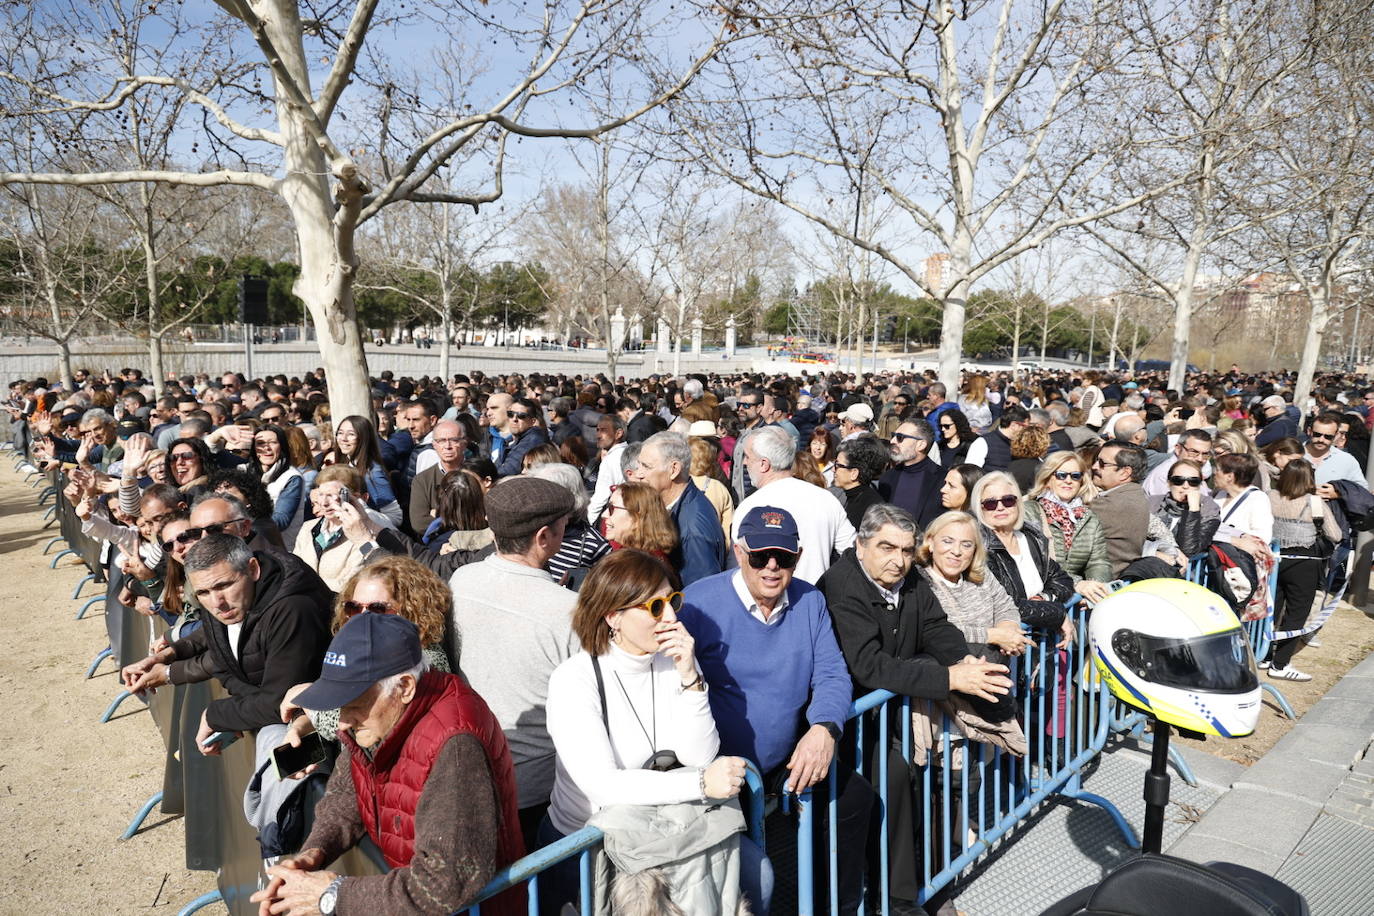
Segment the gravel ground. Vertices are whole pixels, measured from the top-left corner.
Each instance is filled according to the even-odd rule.
[[[119,688],[112,663],[105,662],[92,680],[82,680],[86,666],[108,642],[98,605],[83,621],[73,620],[80,603],[70,597],[85,568],[68,556],[52,571],[39,551],[56,532],[42,529],[41,509],[35,508],[38,491],[23,484],[6,454],[0,461],[0,625],[6,635],[0,661],[0,819],[5,827],[0,845],[0,914],[170,913],[215,887],[214,873],[187,871],[184,861],[183,821],[153,811],[140,834],[125,842],[118,838],[143,802],[162,787],[162,750],[159,734],[143,706],[131,699],[109,724],[98,719]],[[224,913],[223,907],[210,907],[201,913]],[[95,595],[95,587],[88,584],[82,597]]]

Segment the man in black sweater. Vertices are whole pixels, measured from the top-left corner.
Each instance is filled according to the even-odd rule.
[[[855,544],[817,583],[826,598],[840,647],[852,675],[856,696],[880,689],[918,698],[945,699],[951,690],[992,701],[1012,687],[1005,666],[985,662],[970,655],[962,632],[949,621],[920,576],[908,576],[914,563],[918,528],[910,514],[892,505],[880,504],[867,510]],[[920,887],[915,822],[914,774],[901,753],[900,705],[893,702],[887,752],[888,807],[891,913],[919,913],[913,903]],[[865,755],[869,758],[869,772],[878,773],[877,728],[866,729]],[[880,837],[869,837],[871,860],[875,859]]]

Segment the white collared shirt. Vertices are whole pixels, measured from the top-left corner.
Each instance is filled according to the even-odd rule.
[[[780,623],[789,604],[789,600],[785,591],[780,597],[777,604],[767,616],[748,590],[744,582],[742,571],[737,570],[731,578],[731,582],[736,594],[749,614],[757,620],[767,626],[773,626]]]

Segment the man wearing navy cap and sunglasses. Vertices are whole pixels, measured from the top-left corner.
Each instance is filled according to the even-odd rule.
[[[738,568],[699,580],[686,588],[678,618],[695,637],[697,658],[707,682],[709,701],[720,737],[722,754],[745,757],[759,764],[767,792],[801,793],[825,778],[845,724],[853,686],[837,642],[823,595],[812,585],[793,575],[803,552],[795,519],[786,509],[763,505],[750,509],[741,520],[733,549]],[[865,839],[874,797],[872,787],[861,777],[841,769],[838,790],[839,895],[841,912],[853,912],[862,895]]]

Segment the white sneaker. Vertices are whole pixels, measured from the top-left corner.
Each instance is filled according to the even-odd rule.
[[[1322,643],[1318,635],[1319,631],[1315,631],[1308,636],[1303,638],[1306,646],[1313,648],[1320,648]]]
[[[1312,680],[1312,675],[1295,669],[1291,667],[1279,668],[1270,667],[1268,674],[1270,678],[1299,682],[1306,682]]]
[[[1272,663],[1268,660],[1263,660],[1257,663],[1260,670],[1270,669]]]

